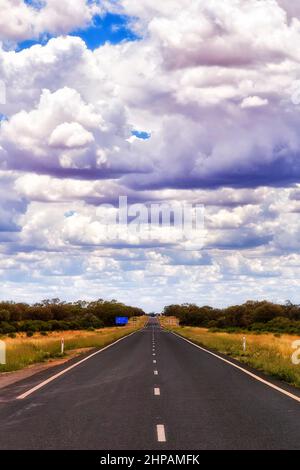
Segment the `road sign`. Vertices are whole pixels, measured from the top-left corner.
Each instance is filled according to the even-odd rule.
[[[115,318],[116,325],[123,326],[128,324],[128,317],[116,317],[116,320]]]

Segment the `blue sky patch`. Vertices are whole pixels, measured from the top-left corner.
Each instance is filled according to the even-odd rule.
[[[76,30],[70,33],[70,36],[80,37],[86,44],[89,49],[93,50],[108,42],[112,44],[118,44],[125,41],[135,41],[141,38],[133,32],[130,27],[130,18],[126,16],[107,13],[104,17],[96,16],[93,20],[93,24],[83,29]],[[44,34],[42,38],[30,39],[18,43],[17,51],[21,51],[29,48],[35,45],[44,45],[55,36],[48,34]]]
[[[85,29],[74,31],[71,35],[79,37],[83,39],[89,49],[93,50],[107,42],[113,44],[117,44],[126,41],[135,41],[140,38],[130,29],[129,17],[121,15],[117,15],[108,13],[103,17],[97,16],[95,17],[92,25]]]
[[[39,39],[33,40],[35,39],[30,40],[26,40],[19,43],[18,44],[17,51],[21,51],[29,48],[35,45],[46,45],[49,40],[53,36],[47,36],[42,39],[37,40]]]
[[[42,9],[45,6],[46,2],[45,0],[24,0],[24,3],[38,10]]]
[[[69,218],[75,215],[76,215],[76,211],[72,210],[69,211],[64,214],[65,219],[66,218]]]
[[[150,140],[151,134],[145,131],[133,130],[132,133],[132,135],[138,138],[144,140],[148,140],[149,138]]]

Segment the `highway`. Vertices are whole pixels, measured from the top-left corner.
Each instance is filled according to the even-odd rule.
[[[0,449],[82,449],[111,450],[157,450],[254,449],[300,449],[300,403],[296,399],[300,394],[295,388],[278,384],[295,397],[286,395],[179,337],[161,328],[154,317],[144,329],[133,334],[101,352],[94,355],[48,383],[43,384],[50,376],[66,369],[67,365],[60,366],[54,371],[41,373],[5,389],[0,394]],[[78,363],[78,358],[71,363]],[[41,384],[41,388],[33,389]]]

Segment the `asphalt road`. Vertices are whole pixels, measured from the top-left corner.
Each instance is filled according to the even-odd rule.
[[[60,377],[21,400],[15,398],[54,373],[49,371],[4,390],[0,395],[0,449],[83,449],[112,450],[157,450],[254,449],[300,449],[300,403],[267,386],[217,358],[199,349],[180,338],[160,328],[155,319],[151,319],[147,327],[82,363]],[[300,395],[295,389],[284,387],[291,392]]]

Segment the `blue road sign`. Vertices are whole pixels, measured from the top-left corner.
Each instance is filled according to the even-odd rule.
[[[115,322],[116,320],[116,325],[127,325],[128,321],[128,317],[116,317]]]

